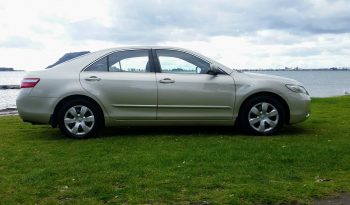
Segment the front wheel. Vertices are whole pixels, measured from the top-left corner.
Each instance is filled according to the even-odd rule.
[[[261,135],[270,135],[275,133],[283,126],[285,117],[285,113],[282,104],[276,99],[272,97],[268,96],[259,96],[253,98],[249,100],[243,105],[239,118],[239,122],[243,127],[244,130],[250,133]]]
[[[101,126],[102,119],[101,114],[94,104],[88,101],[84,100],[72,100],[64,105],[60,110],[58,116],[58,121],[59,127],[62,133],[69,137],[79,139],[90,138],[88,137],[96,136]]]

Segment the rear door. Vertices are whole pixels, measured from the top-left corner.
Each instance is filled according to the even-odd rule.
[[[208,74],[210,67],[209,63],[191,54],[175,50],[159,49],[152,53],[156,56],[155,60],[159,70],[156,74],[158,87],[158,104],[157,119],[162,120],[228,120],[232,119],[235,96],[235,84],[233,79],[230,75],[223,73],[216,75]]]
[[[153,64],[150,60],[150,50],[144,49],[139,50],[130,50],[113,53],[100,59],[81,72],[80,77],[81,84],[85,90],[93,95],[101,101],[105,107],[110,117],[116,120],[156,120],[157,98],[157,87],[155,74]]]

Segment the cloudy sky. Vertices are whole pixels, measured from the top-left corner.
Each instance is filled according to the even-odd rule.
[[[41,69],[54,62],[65,53],[70,52],[87,50],[94,51],[106,48],[130,45],[163,45],[181,47],[194,50],[217,60],[230,67],[239,69],[260,68],[275,68],[294,67],[298,66],[303,68],[338,67],[350,67],[350,0],[344,0],[208,0],[137,0],[124,1],[114,0],[51,0],[0,0],[0,67],[13,67],[17,69],[34,70]]]

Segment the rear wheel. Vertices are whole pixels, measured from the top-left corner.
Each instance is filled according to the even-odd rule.
[[[97,136],[98,132],[102,125],[102,115],[99,110],[94,103],[83,99],[81,100],[74,100],[70,101],[64,105],[63,105],[58,114],[58,124],[60,129],[62,133],[69,137],[74,138],[81,139],[88,138],[93,136]]]
[[[276,133],[283,126],[285,117],[285,113],[282,104],[276,99],[272,97],[268,96],[258,96],[250,99],[243,105],[239,118],[239,121],[244,130],[248,132],[253,134],[264,135],[270,135]]]

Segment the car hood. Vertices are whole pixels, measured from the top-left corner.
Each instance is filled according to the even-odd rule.
[[[242,74],[250,78],[266,80],[271,80],[276,81],[287,84],[291,84],[302,85],[301,83],[293,79],[283,77],[272,75],[262,74],[254,73],[244,72]]]

